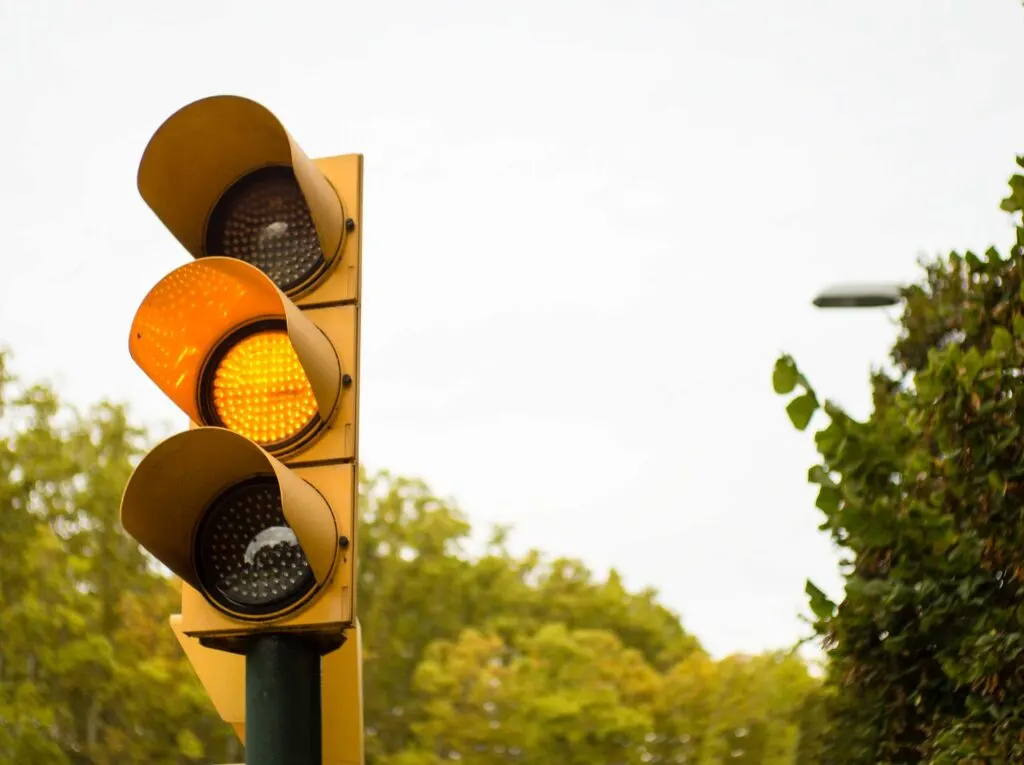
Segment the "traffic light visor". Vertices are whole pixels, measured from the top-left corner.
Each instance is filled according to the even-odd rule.
[[[205,425],[221,425],[243,435],[276,453],[329,422],[336,410],[342,385],[340,361],[329,340],[259,269],[241,261],[223,257],[209,257],[187,264],[166,275],[148,294],[137,311],[130,331],[129,350],[136,363],[194,422]]]
[[[345,213],[334,187],[306,156],[272,113],[256,102],[236,96],[216,96],[191,103],[167,119],[155,133],[146,148],[138,172],[138,188],[144,200],[193,257],[224,255],[241,259],[256,265],[289,295],[301,292],[323,274],[340,252],[345,230]]]
[[[223,428],[208,427],[184,432],[165,440],[143,459],[127,484],[121,503],[121,519],[125,530],[175,574],[226,610],[261,616],[330,579],[337,555],[339,534],[328,502],[316,489],[248,439]],[[231,536],[248,537],[235,545]],[[256,560],[266,551],[270,558]]]

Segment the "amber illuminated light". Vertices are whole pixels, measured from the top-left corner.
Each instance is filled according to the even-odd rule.
[[[286,332],[282,330],[267,330],[245,337],[227,352],[215,370],[212,381],[213,406],[216,414],[225,427],[263,446],[284,442],[298,435],[317,415],[317,404],[309,381],[297,357]]]

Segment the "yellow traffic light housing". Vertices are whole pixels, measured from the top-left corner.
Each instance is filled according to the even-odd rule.
[[[256,102],[233,96],[216,96],[192,103],[170,116],[152,137],[140,163],[137,183],[143,199],[195,259],[217,254],[242,259],[262,269],[290,298],[317,292],[317,301],[353,299],[359,286],[348,278],[326,284],[322,276],[344,258],[345,236],[359,216],[359,191],[352,195],[351,179],[343,177],[344,158],[310,161],[272,113]]]
[[[174,435],[160,444],[145,458],[129,480],[122,502],[122,521],[126,531],[184,581],[182,627],[186,633],[204,638],[204,644],[235,651],[238,642],[260,625],[271,624],[276,632],[314,632],[326,625],[345,625],[351,621],[351,609],[345,607],[353,579],[350,550],[351,529],[349,518],[335,516],[331,507],[345,507],[354,490],[353,465],[345,464],[307,468],[308,473],[292,470],[248,439],[223,428],[205,427]],[[340,645],[341,629],[329,631],[323,638]],[[334,597],[317,597],[335,583]]]
[[[190,419],[191,429],[163,441],[142,460],[126,486],[121,509],[124,528],[183,581],[181,615],[175,629],[211,648],[242,653],[247,638],[263,633],[307,635],[326,653],[340,646],[355,620],[355,546],[357,498],[362,156],[352,155],[309,160],[272,113],[249,99],[221,95],[189,104],[166,120],[147,145],[137,174],[140,193],[161,221],[195,259],[169,273],[155,285],[139,306],[130,330],[129,351],[139,366]]]
[[[330,453],[312,458],[354,458],[355,397],[342,395],[352,383],[357,362],[357,305],[343,305],[317,311],[301,311],[259,269],[242,261],[224,257],[206,257],[172,271],[153,288],[140,305],[132,325],[128,348],[135,362],[195,424],[229,427],[278,456],[300,450],[320,435]],[[343,409],[341,429],[330,429],[339,408]]]

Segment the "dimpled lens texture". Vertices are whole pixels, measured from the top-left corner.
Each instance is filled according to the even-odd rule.
[[[319,270],[325,262],[310,212],[292,172],[286,168],[269,168],[252,173],[240,180],[224,196],[211,217],[211,234],[208,244],[208,254],[228,256],[248,262],[261,270],[283,291],[293,289]]]
[[[266,330],[247,336],[229,349],[216,368],[212,381],[213,410],[225,427],[263,446],[282,442],[299,434],[317,414],[317,404],[309,381],[297,357],[286,332],[282,330]]]
[[[197,541],[204,587],[216,600],[251,610],[271,609],[285,602],[298,600],[313,584],[311,568],[293,532],[282,515],[280,490],[274,480],[242,485],[226,495],[208,512]]]

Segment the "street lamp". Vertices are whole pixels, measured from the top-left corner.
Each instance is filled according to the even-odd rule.
[[[829,286],[814,298],[813,303],[817,308],[869,308],[891,306],[899,304],[903,299],[901,285],[892,283],[848,283]]]

